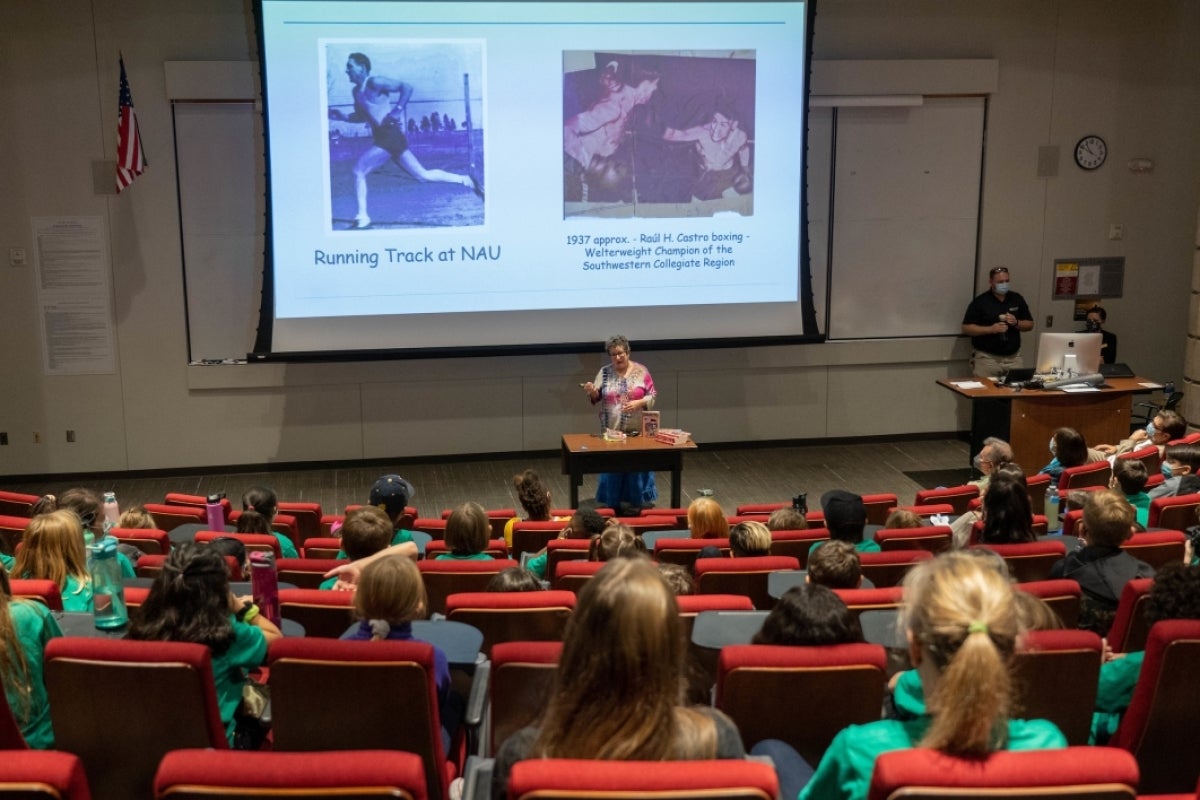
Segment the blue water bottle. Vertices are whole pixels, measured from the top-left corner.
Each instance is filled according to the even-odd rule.
[[[111,537],[88,547],[89,554],[88,565],[92,585],[95,626],[99,629],[104,630],[118,629],[128,624],[128,614],[123,593],[123,587],[119,564],[117,558],[117,541]]]

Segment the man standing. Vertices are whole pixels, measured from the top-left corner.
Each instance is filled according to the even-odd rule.
[[[974,375],[984,377],[996,377],[1012,369],[1024,366],[1020,351],[1020,333],[1032,330],[1034,322],[1027,304],[1021,295],[1010,290],[1010,276],[1007,267],[997,266],[989,271],[989,289],[976,297],[967,308],[962,324],[962,334],[972,337],[973,351],[972,361]]]
[[[403,122],[406,107],[413,92],[413,87],[401,81],[371,74],[371,61],[366,55],[356,52],[349,55],[345,71],[353,87],[354,111],[349,115],[336,108],[329,109],[329,119],[368,123],[372,132],[373,144],[359,158],[354,167],[357,211],[353,227],[359,230],[370,227],[371,221],[367,211],[367,176],[390,159],[395,161],[420,182],[456,183],[472,190],[482,197],[482,193],[472,177],[435,169],[426,169],[409,148]]]

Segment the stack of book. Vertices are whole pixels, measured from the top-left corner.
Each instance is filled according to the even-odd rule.
[[[660,442],[672,445],[678,445],[687,443],[690,439],[690,433],[681,429],[659,428],[655,435],[655,439]]]

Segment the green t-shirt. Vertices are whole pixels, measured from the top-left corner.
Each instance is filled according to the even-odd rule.
[[[867,796],[876,759],[881,753],[915,747],[925,735],[931,720],[929,715],[910,720],[882,720],[860,725],[848,726],[836,735],[810,780],[799,794],[799,800],[858,800]],[[1008,724],[1008,739],[1003,749],[1016,750],[1056,749],[1068,746],[1065,737],[1054,724],[1046,720],[1010,720]]]
[[[548,566],[548,552],[544,550],[541,554],[530,557],[525,564],[525,568],[533,573],[541,580],[545,580]]]
[[[414,541],[413,532],[403,529],[396,531],[390,545],[395,545]],[[348,558],[344,550],[340,550],[335,557],[339,559],[344,559]],[[326,588],[323,584],[321,588]]]
[[[1144,651],[1136,651],[1103,664],[1100,671],[1095,708],[1089,742],[1091,744],[1106,744],[1116,731],[1124,712],[1129,706],[1138,679],[1145,655]]]
[[[914,668],[900,673],[893,691],[893,704],[897,712],[903,717],[918,717],[926,714],[926,708],[923,690],[918,671]]]
[[[1126,495],[1126,499],[1135,508],[1135,519],[1137,523],[1144,527],[1148,526],[1148,517],[1150,509],[1151,499],[1145,491],[1136,494]]]
[[[62,592],[63,609],[67,612],[84,612],[91,613],[93,609],[93,593],[90,579],[82,581],[75,576],[68,575],[66,579]]]
[[[494,560],[490,554],[481,552],[472,554],[460,555],[448,552],[437,555],[434,560],[480,561]]]
[[[54,745],[48,698],[43,679],[43,660],[44,648],[50,639],[62,636],[61,629],[49,610],[38,601],[12,600],[8,607],[19,647],[24,655],[27,668],[28,685],[24,691],[6,676],[5,689],[7,700],[23,736],[30,747],[37,749],[51,749]]]
[[[14,557],[0,552],[0,564],[6,572],[10,572],[15,561]]]
[[[860,553],[869,552],[881,552],[881,547],[874,539],[864,537],[862,540],[854,544],[856,552]],[[809,553],[810,558],[814,550],[829,540],[823,540],[814,543],[810,548]]]
[[[280,546],[281,558],[299,558],[298,550],[290,538],[284,534],[275,531],[271,531],[272,535],[276,538]]]
[[[212,665],[218,705],[222,721],[225,725],[228,739],[232,745],[235,725],[234,716],[242,700],[242,688],[247,680],[247,670],[264,664],[267,653],[267,642],[262,630],[251,624],[237,621],[232,614],[230,620],[233,626],[234,636],[228,650],[220,655],[212,653]]]

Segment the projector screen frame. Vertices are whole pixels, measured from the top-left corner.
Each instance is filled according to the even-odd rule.
[[[593,351],[596,346],[596,336],[562,342],[536,342],[504,341],[494,344],[470,344],[369,348],[351,347],[304,351],[276,349],[278,342],[275,334],[277,286],[274,264],[276,249],[271,173],[272,161],[266,46],[264,39],[263,4],[272,0],[254,0],[253,9],[256,20],[263,110],[264,162],[267,170],[264,263],[258,323],[253,351],[246,355],[250,363],[281,362],[335,362],[573,353]],[[827,335],[819,330],[814,300],[809,252],[806,180],[800,179],[798,189],[798,246],[796,255],[797,297],[796,302],[764,304],[768,306],[790,307],[800,322],[802,333],[721,336],[701,335],[638,337],[638,348],[644,350],[715,349],[789,345],[824,342]],[[804,0],[805,27],[804,70],[804,104],[806,109],[810,89],[813,34],[816,0]],[[654,313],[660,309],[691,310],[700,321],[709,305],[638,307],[642,313]],[[805,175],[807,164],[807,111],[801,135],[801,175]],[[455,314],[414,315],[410,318],[427,317],[451,326],[455,323]],[[618,321],[611,327],[637,335],[633,325]],[[799,5],[798,0],[763,0],[767,4]],[[634,0],[635,4],[653,5],[655,0]],[[721,5],[717,0],[702,0],[708,4]],[[705,327],[701,321],[694,328]]]

